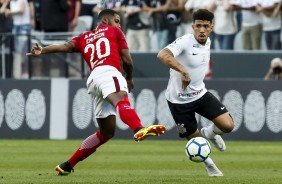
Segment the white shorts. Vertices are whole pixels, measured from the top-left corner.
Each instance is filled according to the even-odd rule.
[[[94,111],[97,119],[98,118],[105,118],[110,115],[116,115],[116,107],[115,107],[110,103],[106,100],[106,98],[109,94],[114,93],[120,91],[124,91],[128,93],[128,89],[126,80],[125,79],[119,71],[115,68],[111,66],[99,66],[93,70],[87,80],[87,84],[88,94],[90,94],[93,100],[94,104]]]

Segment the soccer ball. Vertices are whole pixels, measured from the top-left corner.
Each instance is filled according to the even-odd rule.
[[[206,160],[209,156],[211,152],[211,147],[209,143],[205,138],[201,137],[195,137],[191,139],[190,139],[186,145],[185,148],[185,152],[189,159],[194,162],[202,162]]]

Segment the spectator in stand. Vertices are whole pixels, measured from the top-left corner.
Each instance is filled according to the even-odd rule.
[[[69,6],[70,4],[70,9],[68,14],[69,22],[68,31],[73,32],[75,27],[77,26],[78,22],[78,18],[80,14],[81,8],[81,0],[68,0]]]
[[[93,10],[94,12],[99,13],[100,13],[101,10],[106,9],[112,9],[117,12],[119,12],[117,13],[121,12],[121,0],[101,0],[99,4],[96,6],[95,7]]]
[[[6,53],[6,50],[9,50],[10,52],[11,53],[13,49],[13,40],[11,35],[1,35],[2,34],[8,33],[8,34],[12,32],[13,26],[13,21],[11,17],[5,15],[5,10],[10,8],[10,1],[8,0],[0,0],[0,40],[0,45],[2,49],[2,44],[6,45],[5,46],[5,52],[1,52],[4,53],[5,53],[5,57],[7,56],[11,58],[7,58],[5,62],[5,77],[10,78],[12,77],[12,74],[13,62],[9,62],[12,60],[12,57]],[[1,68],[4,67],[1,62],[0,64]],[[2,68],[0,72],[2,77],[3,74],[2,73]]]
[[[236,15],[236,11],[234,11],[235,7],[231,2],[230,0],[212,0],[211,4],[209,4],[208,9],[213,12],[214,12],[215,17],[214,24],[214,28],[215,38],[218,42],[221,50],[233,50],[234,48],[234,42],[236,34],[238,31]]]
[[[189,29],[191,32],[192,28],[192,15],[191,11],[187,11],[185,8],[185,4],[189,1],[187,0],[179,0],[179,4],[181,7],[181,14],[180,25],[178,27],[177,33],[177,37],[179,37],[185,34],[189,33]]]
[[[41,28],[41,0],[30,0],[29,2],[31,13],[32,20],[31,21],[32,27],[34,30],[35,31],[39,31],[43,30]]]
[[[281,58],[273,58],[271,62],[270,67],[267,73],[264,78],[264,80],[282,80],[282,62]]]
[[[68,30],[68,14],[70,7],[67,0],[50,0],[46,1],[42,0],[41,3],[41,11],[42,9],[41,16],[41,20],[42,30],[46,32],[67,32]]]
[[[150,50],[150,40],[149,33],[150,29],[149,21],[148,19],[144,21],[145,20],[140,18],[144,12],[143,7],[144,2],[148,5],[149,1],[148,0],[144,1],[134,0],[124,0],[122,3],[122,10],[126,13],[124,13],[126,28],[126,39],[129,47],[132,52],[149,52]]]
[[[32,37],[33,35],[36,39],[39,35],[41,35],[42,30],[41,25],[41,0],[29,0],[29,3],[31,15],[31,24],[33,29],[32,30]],[[38,57],[36,58],[31,58],[31,73],[32,77],[41,77],[43,72],[42,71],[43,64],[42,60],[43,59]],[[40,39],[40,38],[41,37],[37,38]],[[44,70],[46,70],[45,68]]]
[[[181,15],[183,8],[183,4],[181,4],[181,1],[177,0],[171,0],[171,2],[168,9],[167,13],[168,27],[168,37],[167,44],[169,44],[175,41],[177,35],[176,35],[179,24],[180,26],[181,20]]]
[[[276,16],[281,16],[282,11],[281,13],[282,7],[282,0],[279,1],[281,2],[279,2],[274,10],[273,15]]]
[[[274,16],[278,16],[282,17],[282,4],[282,0],[280,0],[280,2],[275,9],[273,13]],[[282,28],[281,26],[280,33],[280,42],[282,45]],[[282,18],[281,19],[281,25],[282,23]]]
[[[4,33],[12,31],[13,26],[13,22],[11,17],[7,16],[5,13],[7,9],[10,9],[10,0],[0,0],[0,26],[1,24],[0,29],[0,33]]]
[[[261,37],[262,33],[260,21],[261,19],[260,14],[256,13],[256,8],[257,0],[240,0],[236,8],[241,9],[242,15],[242,42],[242,48],[245,50],[260,50],[261,48]]]
[[[151,24],[151,28],[153,32],[154,42],[153,40],[152,50],[160,50],[167,45],[168,35],[168,28],[167,13],[166,13],[168,9],[170,4],[171,4],[171,0],[150,0],[149,6],[145,5],[144,6],[145,10],[148,11],[148,14],[151,19],[152,23]]]
[[[94,11],[93,11],[97,5],[101,3],[101,0],[82,0],[81,3],[81,9],[80,16],[91,16],[92,18],[92,24],[91,29],[95,28],[97,26],[98,14]]]
[[[29,4],[28,4],[27,0],[11,0],[10,3],[10,9],[6,9],[5,12],[6,16],[12,16],[13,20],[13,33],[15,36],[15,50],[14,54],[13,71],[13,77],[17,79],[24,78],[28,78],[28,61],[26,56],[25,55],[26,50],[27,52],[28,38],[29,33],[30,35],[31,29],[31,20]]]
[[[31,27],[34,28],[35,26],[35,16],[34,5],[33,0],[27,0],[29,5],[30,14],[31,22]]]
[[[264,34],[265,38],[266,46],[268,50],[281,50],[280,32],[281,28],[281,16],[279,15],[274,15],[275,10],[278,5],[279,7],[280,0],[258,0],[257,9],[257,11],[262,13],[262,27]]]
[[[5,33],[12,32],[13,26],[13,21],[11,17],[6,15],[6,13],[5,15],[6,9],[10,9],[10,0],[0,0],[0,26],[1,24],[0,29],[0,33]]]
[[[49,1],[42,0],[40,6],[41,4],[41,25],[42,31],[46,32],[45,40],[53,41],[56,40],[65,40],[65,39],[62,34],[62,33],[67,32],[69,27],[68,24],[69,21],[68,14],[70,7],[67,0],[47,0]],[[67,68],[66,62],[63,61],[58,59],[58,57],[54,57],[46,56],[47,57],[42,57],[42,72],[43,76],[47,77],[54,76],[65,76],[66,74],[66,66]],[[60,32],[60,35],[57,33]],[[66,58],[65,55],[64,58]]]

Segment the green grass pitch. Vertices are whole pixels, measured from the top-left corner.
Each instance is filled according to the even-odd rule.
[[[90,184],[158,184],[265,184],[275,184],[282,183],[282,142],[273,142],[227,141],[227,150],[222,152],[212,149],[211,157],[224,174],[224,177],[208,177],[202,163],[192,163],[186,156],[184,150],[186,141],[182,140],[171,141],[163,140],[147,140],[138,143],[131,140],[112,140],[97,150],[97,152],[78,164],[75,168],[75,172],[68,176],[57,176],[54,169],[56,165],[66,160],[80,144],[82,140],[10,140],[2,139],[0,142],[0,184],[38,184],[42,183],[47,184],[69,184],[81,183]]]

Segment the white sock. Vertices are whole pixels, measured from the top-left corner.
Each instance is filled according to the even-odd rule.
[[[206,128],[205,131],[205,136],[206,134],[207,138],[212,138],[210,139],[214,138],[215,135],[222,135],[225,133],[219,129],[215,124],[212,124]]]
[[[213,160],[209,157],[203,162],[205,166],[207,166],[213,164],[214,164]]]

